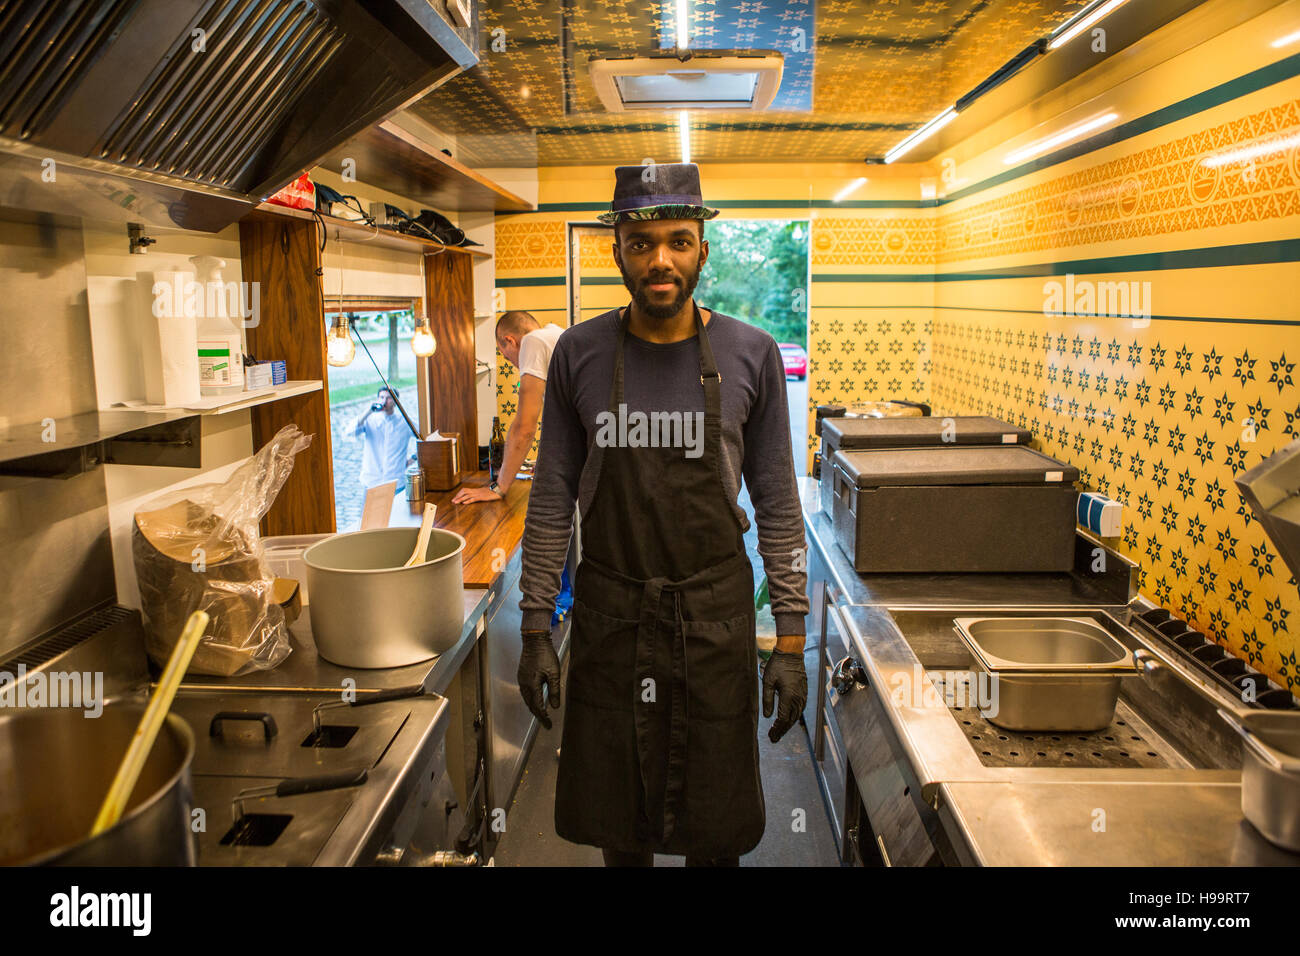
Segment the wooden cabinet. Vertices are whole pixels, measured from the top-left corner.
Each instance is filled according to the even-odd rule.
[[[321,253],[316,222],[257,212],[240,222],[241,265],[244,282],[258,283],[259,309],[257,325],[247,329],[247,347],[255,357],[285,360],[287,378],[328,380],[321,278]],[[261,526],[264,535],[325,533],[336,530],[328,387],[312,393],[256,407],[251,412],[254,449],[261,449],[284,425],[295,423],[304,433],[314,435],[311,446],[297,456],[294,468]]]
[[[258,323],[247,330],[248,348],[257,358],[284,359],[289,380],[328,380],[320,224],[310,213],[263,205],[239,222],[243,281],[258,283],[259,306]],[[432,418],[420,415],[422,429],[459,433],[465,471],[477,468],[477,414],[471,259],[485,254],[388,233],[383,241],[424,253],[425,297],[423,305],[438,345],[434,357],[420,363],[421,409],[431,408]],[[289,422],[315,436],[310,447],[299,455],[290,477],[261,525],[263,535],[286,535],[336,531],[329,397],[328,388],[252,409],[253,447],[260,448]],[[326,223],[326,241],[348,241],[344,233]],[[406,402],[409,414],[416,416],[417,402]],[[360,353],[355,361],[367,361]]]
[[[478,469],[478,430],[476,382],[475,333],[473,315],[472,261],[467,254],[448,252],[424,255],[426,310],[436,342],[436,353],[426,361],[427,380],[430,397],[431,421],[421,423],[445,432],[460,435],[462,473]]]

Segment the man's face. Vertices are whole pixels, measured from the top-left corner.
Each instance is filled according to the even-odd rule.
[[[383,405],[383,411],[391,414],[395,407],[393,396],[386,390],[381,389],[378,393],[377,398]]]
[[[614,255],[626,286],[642,312],[654,319],[667,319],[677,314],[691,298],[708,255],[708,242],[701,239],[701,220],[653,220],[624,222],[617,225]]]
[[[508,334],[497,337],[497,342],[498,348],[501,353],[513,367],[518,368],[520,344],[519,339],[513,335]]]

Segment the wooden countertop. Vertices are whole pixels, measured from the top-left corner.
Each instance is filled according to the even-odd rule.
[[[527,503],[532,484],[531,480],[515,480],[508,489],[505,500],[454,504],[452,500],[461,488],[487,485],[488,471],[475,471],[464,475],[461,485],[449,491],[428,492],[424,500],[437,506],[435,527],[455,532],[467,539],[463,555],[464,587],[489,588],[522,540]],[[399,523],[419,524],[419,515],[409,515],[409,507],[399,491],[400,502],[395,502],[395,515],[401,509],[410,519]]]

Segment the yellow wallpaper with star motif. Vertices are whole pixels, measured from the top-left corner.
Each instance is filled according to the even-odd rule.
[[[938,240],[930,346],[930,397],[936,412],[993,414],[1031,429],[1043,451],[1078,466],[1085,486],[1110,495],[1126,505],[1120,549],[1141,564],[1140,590],[1293,692],[1300,691],[1294,630],[1300,611],[1297,583],[1239,494],[1233,478],[1300,435],[1300,79],[1300,63],[1265,72],[1231,90],[1198,81],[1213,43],[1143,73],[1100,98],[1133,135],[981,190],[960,190],[936,210]],[[1001,157],[1024,137],[977,156],[953,149],[957,175],[976,181],[1006,167]],[[1156,92],[1169,104],[1188,101],[1165,122],[1143,124],[1144,111],[1126,109],[1129,102],[1149,102]],[[1126,284],[1130,308],[1104,308],[1096,297],[1110,283]],[[1099,109],[1091,100],[1047,124],[1061,129]],[[1242,64],[1244,73],[1262,68],[1264,58]]]

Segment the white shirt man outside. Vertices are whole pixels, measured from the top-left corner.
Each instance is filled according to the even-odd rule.
[[[360,483],[363,490],[388,481],[403,482],[407,468],[415,453],[415,436],[404,417],[396,411],[394,396],[385,388],[379,388],[376,399],[359,418],[354,428],[354,436],[363,439],[364,443]]]

